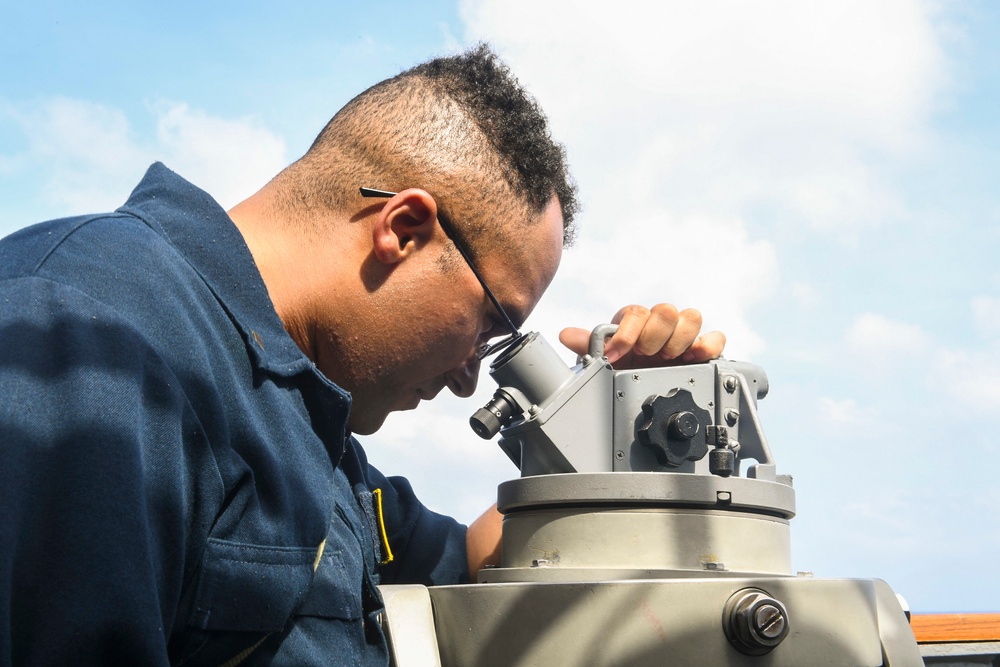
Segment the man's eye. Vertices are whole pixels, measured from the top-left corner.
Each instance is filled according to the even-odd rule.
[[[482,337],[485,341],[502,335],[502,323],[494,316],[490,316],[486,323],[486,327],[482,333]]]

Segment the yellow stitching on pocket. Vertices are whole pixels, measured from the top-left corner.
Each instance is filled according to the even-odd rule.
[[[389,543],[387,535],[383,513],[382,500],[382,492],[381,488],[377,488],[372,492],[376,502],[376,506],[377,516],[381,533],[382,543],[385,550],[385,558],[380,563],[384,565],[393,561],[393,555]]]
[[[316,556],[314,562],[313,567],[314,573],[318,568],[323,554],[325,549],[326,541],[327,541],[325,537],[318,547]]]

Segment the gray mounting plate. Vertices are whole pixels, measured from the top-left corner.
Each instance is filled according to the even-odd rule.
[[[555,474],[515,479],[500,484],[498,491],[498,510],[505,514],[518,511],[548,507],[588,506],[655,507],[698,507],[708,509],[757,512],[788,519],[795,515],[794,489],[786,484],[755,479],[735,477],[727,478],[679,473],[634,472],[630,473],[581,473]]]

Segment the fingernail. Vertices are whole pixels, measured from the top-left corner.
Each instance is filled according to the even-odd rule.
[[[606,351],[605,355],[609,363],[613,363],[617,361],[621,356],[621,355],[617,350],[613,349],[609,351]]]

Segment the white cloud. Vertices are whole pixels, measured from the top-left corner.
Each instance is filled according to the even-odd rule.
[[[871,418],[870,411],[863,411],[854,399],[836,399],[828,397],[818,397],[818,412],[822,420],[834,427],[854,426],[865,422]]]
[[[1000,413],[1000,347],[993,346],[989,348],[976,350],[960,349],[942,349],[934,357],[933,377],[935,381],[933,386],[939,387],[951,397],[958,400],[957,409],[983,409],[995,415]]]
[[[971,305],[975,324],[981,336],[991,338],[995,338],[1000,337],[1000,298],[981,296],[977,296],[972,299]]]
[[[928,350],[931,340],[928,334],[918,325],[897,321],[875,313],[864,313],[856,319],[846,333],[846,342],[855,354],[872,358],[894,359],[904,356],[917,354]]]
[[[572,322],[589,328],[609,318],[625,303],[649,305],[666,299],[681,308],[695,307],[703,311],[706,329],[724,329],[732,344],[726,350],[730,357],[749,358],[763,349],[763,342],[747,321],[747,313],[774,289],[777,279],[777,265],[774,249],[770,243],[749,238],[743,221],[736,217],[704,214],[676,216],[646,205],[637,196],[635,208],[621,225],[583,234],[578,246],[567,253],[544,310],[545,323],[555,326]]]
[[[790,291],[792,298],[802,306],[813,306],[820,302],[821,298],[819,294],[813,286],[807,283],[797,282],[790,285]]]
[[[857,317],[845,334],[845,341],[854,360],[856,372],[871,373],[900,382],[903,377],[919,379],[919,386],[925,388],[929,395],[946,397],[949,405],[955,402],[963,409],[1000,410],[1000,345],[995,343],[977,347],[957,344],[939,344],[922,328],[915,324],[893,320],[879,314],[867,313]],[[987,330],[998,323],[992,318],[997,316],[995,300],[979,297],[972,302],[980,328]]]
[[[23,105],[9,113],[23,133],[28,145],[20,154],[5,157],[6,169],[14,178],[19,170],[39,168],[49,175],[40,200],[48,215],[68,214],[109,210],[120,206],[150,163],[160,160],[211,193],[226,207],[253,192],[285,165],[285,146],[283,141],[253,118],[223,119],[177,103],[163,103],[152,108],[157,121],[156,137],[139,135],[124,112],[113,107],[76,99],[56,98],[34,105]]]
[[[780,0],[753,3],[709,2],[533,2],[526,0],[464,0],[460,6],[469,38],[490,40],[551,117],[554,135],[566,143],[585,205],[580,246],[568,254],[546,307],[551,315],[589,325],[606,318],[625,302],[668,301],[701,309],[710,325],[727,331],[730,357],[759,354],[765,343],[749,322],[756,307],[773,294],[779,280],[778,257],[772,242],[755,238],[746,221],[761,218],[816,232],[828,238],[852,243],[867,225],[892,223],[906,212],[882,168],[883,156],[909,155],[925,145],[927,119],[944,84],[947,66],[931,11],[919,0],[801,2]],[[552,311],[551,303],[573,304]]]
[[[491,38],[548,110],[559,135],[567,138],[583,184],[600,189],[593,197],[615,195],[618,201],[631,197],[630,190],[599,188],[601,180],[632,166],[630,181],[639,187],[657,187],[667,206],[722,209],[761,200],[813,225],[849,235],[852,227],[896,214],[901,206],[869,161],[868,151],[911,151],[923,144],[925,122],[944,80],[946,66],[927,4],[914,0],[869,3],[862,0],[800,3],[790,0],[751,3],[701,2],[538,3],[525,1],[468,0],[461,5],[470,36]]]
[[[110,210],[122,204],[131,187],[123,178],[129,174],[134,184],[146,161],[124,113],[117,109],[86,101],[66,98],[55,98],[41,104],[17,108],[12,115],[16,123],[22,130],[27,143],[27,149],[15,158],[20,170],[40,165],[49,176],[41,196],[63,214]]]
[[[186,104],[168,104],[158,109],[157,142],[167,164],[196,184],[210,192],[224,207],[232,206],[256,191],[286,165],[284,140],[272,133],[258,120],[251,117],[227,119],[212,116],[202,111],[190,109]]]

